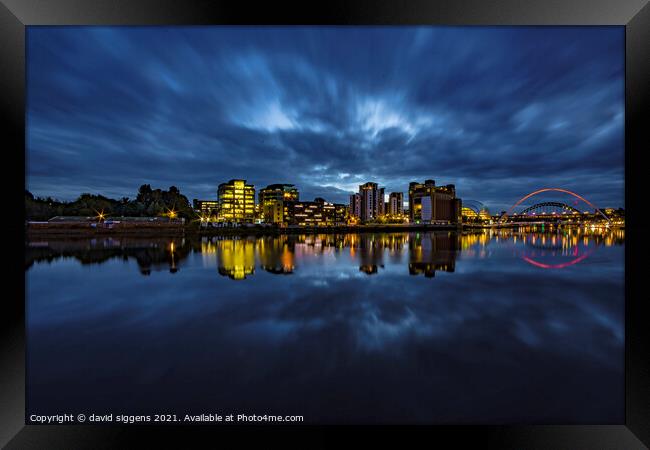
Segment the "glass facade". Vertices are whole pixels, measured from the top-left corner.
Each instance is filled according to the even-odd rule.
[[[283,224],[295,226],[327,226],[346,225],[348,218],[348,210],[347,205],[330,203],[319,198],[311,202],[294,202],[292,201],[282,202],[282,208]]]
[[[259,191],[259,203],[261,210],[262,220],[267,223],[283,223],[282,208],[278,206],[281,202],[288,201],[299,201],[299,190],[292,184],[272,184]]]
[[[203,200],[193,199],[193,207],[195,211],[199,212],[201,216],[210,218],[218,216],[219,202],[215,200]]]
[[[234,179],[226,183],[220,184],[218,188],[219,218],[225,222],[246,223],[254,223],[255,219],[255,189],[253,185],[246,184],[246,180]]]
[[[294,201],[299,201],[299,190],[292,184],[272,184],[263,189],[260,190],[259,195],[259,203],[263,205],[266,202],[271,200]]]

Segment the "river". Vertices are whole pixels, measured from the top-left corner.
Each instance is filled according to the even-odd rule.
[[[303,415],[304,423],[624,423],[624,231],[583,228],[550,229],[530,228],[462,234],[447,232],[286,235],[262,237],[221,237],[33,239],[26,242],[27,408],[29,414],[177,414],[244,414]]]

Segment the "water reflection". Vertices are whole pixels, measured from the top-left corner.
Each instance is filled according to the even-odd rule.
[[[416,234],[414,238],[409,241],[409,274],[414,275],[424,274],[424,276],[429,278],[434,277],[436,270],[448,272],[454,272],[456,255],[461,245],[462,236],[455,234],[448,233],[446,234]]]
[[[26,243],[25,252],[25,269],[29,269],[36,262],[44,262],[51,263],[56,260],[70,258],[75,259],[83,265],[101,264],[113,259],[121,259],[125,261],[132,259],[136,261],[141,274],[147,276],[154,271],[167,270],[171,273],[176,273],[179,269],[179,262],[187,257],[191,250],[187,240],[183,238],[142,238],[122,237],[118,238],[106,237],[107,238],[79,239],[49,239],[45,241],[34,240]]]
[[[90,240],[31,241],[26,244],[27,369],[27,403],[32,413],[47,414],[100,410],[113,414],[200,413],[207,411],[230,413],[304,414],[308,423],[621,423],[624,419],[624,232],[583,229],[527,229],[458,233],[333,234],[157,239],[113,238]],[[570,266],[546,269],[526,260],[549,266],[564,264],[584,255],[588,256]]]
[[[247,275],[253,274],[255,270],[255,241],[246,239],[226,239],[217,241],[217,252],[218,272],[222,275],[237,280],[245,279]]]
[[[610,230],[583,228],[547,229],[536,227],[527,227],[517,229],[485,230],[481,232],[461,233],[382,233],[348,234],[282,235],[255,237],[240,237],[130,238],[114,238],[32,241],[26,243],[26,270],[39,261],[51,262],[60,258],[74,258],[82,264],[100,264],[114,258],[134,259],[142,275],[149,275],[154,271],[167,270],[171,273],[177,273],[190,253],[200,253],[204,267],[215,267],[218,274],[234,280],[243,280],[255,275],[256,267],[270,274],[289,275],[300,269],[300,260],[342,254],[357,262],[359,271],[369,275],[378,275],[385,269],[387,260],[395,264],[403,264],[413,276],[434,277],[436,271],[451,273],[456,271],[457,257],[483,259],[490,257],[492,243],[508,248],[525,263],[544,269],[562,269],[582,262],[599,247],[619,246],[624,244],[624,230]]]
[[[295,261],[294,257],[295,251],[295,243],[269,236],[259,239],[259,249],[260,267],[266,271],[275,274],[292,274],[295,268]]]

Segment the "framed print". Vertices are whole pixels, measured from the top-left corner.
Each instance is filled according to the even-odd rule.
[[[296,434],[331,446],[343,430],[373,441],[404,443],[405,436],[500,448],[646,448],[650,441],[646,305],[640,282],[642,157],[649,138],[641,115],[647,103],[649,6],[644,1],[548,4],[529,2],[329,2],[314,10],[272,4],[256,8],[225,2],[48,2],[3,0],[0,10],[3,40],[1,82],[10,172],[23,170],[23,186],[11,185],[7,219],[25,263],[9,258],[3,333],[2,444],[9,448],[122,448],[144,439],[149,445],[179,447],[210,436],[287,440]]]

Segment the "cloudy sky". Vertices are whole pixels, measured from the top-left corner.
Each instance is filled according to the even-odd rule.
[[[541,187],[562,187],[575,191],[602,208],[624,206],[624,27],[56,27],[27,27],[27,187],[33,194],[71,200],[83,192],[133,198],[141,183],[163,188],[175,185],[190,198],[216,198],[216,185],[232,178],[243,178],[260,188],[272,183],[296,183],[304,200],[318,196],[341,203],[365,181],[376,181],[388,191],[407,191],[409,182],[433,178],[437,184],[455,183],[460,198],[483,201],[493,212],[508,208],[522,196]],[[560,194],[542,199],[567,199]]]

